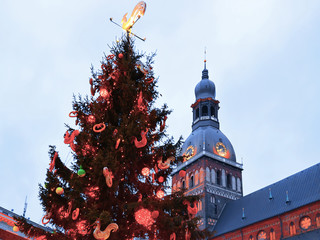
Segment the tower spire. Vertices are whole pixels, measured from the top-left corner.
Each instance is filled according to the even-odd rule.
[[[204,70],[202,72],[202,79],[209,79],[208,70],[206,68],[206,61],[207,63],[206,56],[206,48],[205,46],[204,57]]]

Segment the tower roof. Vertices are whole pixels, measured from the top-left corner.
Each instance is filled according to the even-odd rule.
[[[195,88],[195,92],[196,100],[201,99],[210,98],[215,99],[216,94],[215,89],[215,85],[209,78],[208,70],[206,68],[206,59],[204,62],[204,68],[202,72],[202,77],[201,81],[197,84]]]

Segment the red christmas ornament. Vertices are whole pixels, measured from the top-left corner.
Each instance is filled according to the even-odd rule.
[[[159,184],[160,183],[164,182],[164,177],[162,176],[161,175],[158,179]]]
[[[46,213],[42,219],[42,224],[45,225],[48,223],[49,223],[52,213],[47,213],[47,215]]]
[[[75,220],[78,218],[80,210],[79,212],[79,208],[75,208],[77,209],[73,210],[72,215],[72,219]]]
[[[116,142],[115,149],[118,149],[120,142],[121,139],[119,137]]]
[[[198,201],[195,201],[194,203],[194,207],[191,207],[191,205],[189,201],[185,200],[183,201],[183,205],[187,205],[187,208],[189,215],[193,216],[191,215],[196,215],[198,211],[197,205],[198,203]]]
[[[53,170],[55,165],[55,161],[58,156],[58,153],[56,152],[55,151],[54,156],[51,161],[50,163],[49,172],[53,172],[51,171]]]
[[[117,135],[118,131],[116,128],[113,132],[113,137],[115,137]]]
[[[78,111],[73,111],[69,113],[69,117],[77,117],[78,115]]]
[[[134,216],[137,223],[144,226],[145,227],[149,229],[151,225],[155,222],[153,218],[152,217],[151,211],[147,209],[143,208],[140,209],[134,213]]]
[[[142,148],[142,147],[146,146],[147,142],[146,133],[147,135],[148,129],[145,130],[147,131],[141,131],[141,135],[140,133],[142,139],[140,140],[142,141],[138,141],[137,138],[134,138],[134,142],[136,147],[138,148]]]
[[[150,173],[150,169],[146,167],[144,168],[143,168],[141,172],[143,176],[147,177]]]
[[[121,60],[123,58],[123,54],[121,53],[119,53],[118,56]]]
[[[56,192],[58,195],[62,195],[64,193],[64,189],[62,187],[58,187],[56,188]]]
[[[180,178],[181,177],[185,177],[186,175],[186,171],[184,170],[180,170],[179,173]]]
[[[109,97],[109,91],[108,93],[107,89],[103,88],[100,88],[100,96],[105,99]]]
[[[170,240],[176,240],[176,233],[172,233],[170,236]]]
[[[159,215],[159,211],[155,210],[156,211],[153,211],[151,216],[152,216],[153,219],[156,219]]]
[[[162,190],[158,190],[156,194],[156,196],[160,199],[162,199],[164,196],[164,191]]]
[[[100,132],[104,131],[106,127],[104,123],[99,123],[101,124],[95,124],[93,128],[93,131],[96,132]]]
[[[104,167],[103,170],[103,174],[105,177],[106,183],[108,187],[112,187],[113,182],[112,178],[113,180],[114,177],[111,171],[109,171],[107,167]]]
[[[162,132],[163,131],[165,127],[165,123],[167,118],[167,116],[165,116],[160,126],[160,132]]]
[[[87,226],[87,222],[84,220],[81,221],[76,224],[77,229],[79,234],[84,235],[86,235],[88,233]]]
[[[88,122],[92,124],[95,123],[95,117],[93,115],[89,115],[87,119]]]

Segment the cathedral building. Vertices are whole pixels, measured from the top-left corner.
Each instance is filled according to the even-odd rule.
[[[193,110],[192,132],[183,144],[181,153],[184,158],[184,162],[175,168],[172,174],[172,192],[183,188],[188,196],[198,194],[202,196],[201,200],[197,203],[198,211],[197,215],[201,219],[199,223],[201,229],[206,229],[214,233],[212,240],[273,240],[286,239],[291,240],[296,239],[313,240],[320,239],[320,163],[309,168],[243,197],[242,178],[243,165],[237,162],[235,152],[230,141],[220,130],[220,125],[218,116],[219,102],[216,98],[215,84],[210,80],[206,66],[202,72],[202,78],[195,88],[195,101],[191,106]]]

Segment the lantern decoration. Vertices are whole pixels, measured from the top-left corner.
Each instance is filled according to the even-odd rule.
[[[55,152],[53,158],[51,160],[49,167],[49,172],[52,172],[53,168],[54,170],[55,165],[55,161],[58,156],[58,154],[59,153]]]
[[[156,192],[156,196],[160,199],[162,199],[164,196],[164,191],[163,190],[159,190]]]
[[[147,228],[150,229],[150,226],[155,222],[153,218],[152,219],[152,214],[150,210],[144,208],[140,208],[142,209],[137,210],[134,214],[135,219],[138,224],[142,225]]]
[[[141,148],[145,146],[146,146],[147,142],[146,133],[147,135],[148,129],[145,130],[147,131],[141,131],[141,133],[140,134],[142,139],[140,140],[142,141],[138,141],[136,137],[135,136],[134,141],[136,148]]]
[[[179,173],[180,178],[181,177],[185,177],[186,175],[186,171],[184,170],[180,170]]]
[[[162,176],[161,175],[158,179],[158,180],[159,183],[163,183],[164,181],[164,177]]]
[[[82,167],[81,165],[80,168],[77,173],[79,177],[84,177],[86,173],[86,172]]]
[[[167,118],[167,116],[165,116],[160,126],[160,132],[162,132],[163,131],[165,127],[165,123]]]
[[[42,224],[45,225],[49,223],[52,213],[48,212],[50,213],[46,213],[42,219]]]
[[[87,118],[87,121],[92,124],[95,123],[95,119],[96,120],[94,116],[93,115],[89,115]]]
[[[102,98],[107,99],[109,97],[109,93],[106,88],[100,88],[100,95]]]
[[[175,158],[174,157],[170,157],[164,162],[162,162],[162,159],[158,160],[158,165],[159,169],[164,170],[169,168],[170,166],[171,161],[174,161]]]
[[[103,170],[103,174],[105,177],[107,186],[109,187],[113,187],[112,186],[113,181],[112,180],[114,177],[111,171],[108,171],[110,170],[106,167],[104,167]]]
[[[19,226],[18,228],[15,224],[13,227],[13,231],[16,232],[20,231],[19,230]]]
[[[141,172],[143,176],[147,177],[150,173],[150,169],[146,167],[144,167]]]
[[[98,218],[95,223],[96,225],[95,229],[93,233],[93,235],[96,239],[101,240],[105,240],[109,238],[112,231],[117,231],[119,227],[118,226],[116,223],[112,223],[108,225],[104,231],[102,231],[100,230],[101,226],[100,220]]]
[[[184,200],[183,203],[185,205],[187,205],[188,214],[192,216],[192,215],[196,215],[198,211],[197,205],[198,201],[196,201],[194,202],[194,206],[192,209],[190,202],[186,200]]]
[[[95,124],[93,127],[93,131],[98,133],[104,131],[106,127],[107,126],[103,123],[98,123],[100,124]]]
[[[73,210],[72,215],[72,219],[75,220],[78,218],[80,210],[79,212],[79,208],[75,208],[77,209]]]
[[[61,187],[57,187],[56,190],[55,190],[58,195],[62,195],[64,193],[64,189]]]
[[[69,113],[69,117],[73,117],[71,118],[76,117],[78,116],[78,111],[73,111]]]
[[[170,240],[176,240],[176,233],[172,233],[170,236]]]

